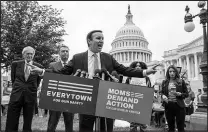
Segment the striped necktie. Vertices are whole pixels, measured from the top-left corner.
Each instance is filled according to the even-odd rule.
[[[93,54],[94,60],[93,70],[96,71],[94,70],[99,69],[98,64],[98,58],[97,54]]]
[[[28,65],[26,63],[25,65],[25,72],[24,70],[25,74],[25,81],[27,81],[30,74],[30,70]]]

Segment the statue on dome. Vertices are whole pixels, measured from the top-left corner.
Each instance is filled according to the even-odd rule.
[[[130,9],[130,5],[128,3],[128,14],[131,14]]]

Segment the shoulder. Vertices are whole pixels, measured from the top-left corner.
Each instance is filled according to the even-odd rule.
[[[102,55],[106,56],[111,57],[111,55],[107,53],[103,52],[100,52],[100,55]]]
[[[23,60],[16,60],[18,61],[13,61],[12,64],[24,63],[23,62],[25,61]]]
[[[14,61],[12,62],[12,66],[13,66],[24,63],[24,60],[17,60],[19,61]]]
[[[78,53],[73,56],[73,58],[80,57],[87,55],[87,51],[79,53]]]

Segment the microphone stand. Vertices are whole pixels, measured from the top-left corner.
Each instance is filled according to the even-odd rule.
[[[95,132],[97,131],[100,132],[101,129],[100,124],[100,117],[96,116],[95,123]],[[93,79],[102,80],[98,75],[94,75],[93,78]]]
[[[101,117],[97,116],[96,115],[95,126],[95,131],[99,130],[97,131],[99,132],[101,131]],[[99,76],[94,76],[93,79],[105,80],[105,74],[104,77],[103,75],[101,79]],[[105,125],[104,123],[105,127],[105,132],[107,132],[107,120],[104,116],[103,118],[104,118]],[[103,72],[102,74],[104,74]]]

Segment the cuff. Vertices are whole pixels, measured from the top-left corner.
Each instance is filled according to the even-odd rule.
[[[144,78],[146,75],[147,77],[146,70],[143,70],[143,74]]]
[[[42,73],[38,76],[44,76],[45,70],[46,69],[42,69]]]

